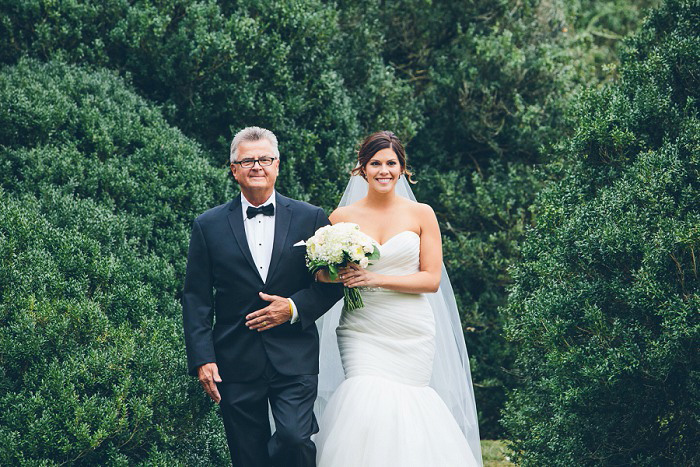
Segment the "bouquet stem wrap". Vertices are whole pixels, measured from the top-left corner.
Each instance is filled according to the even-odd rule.
[[[364,304],[360,292],[357,288],[352,288],[344,287],[344,303],[343,312],[348,312],[364,307]]]

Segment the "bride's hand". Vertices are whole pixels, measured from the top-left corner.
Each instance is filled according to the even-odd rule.
[[[346,287],[375,287],[379,286],[378,281],[378,275],[354,263],[348,263],[348,267],[339,269],[339,278]]]

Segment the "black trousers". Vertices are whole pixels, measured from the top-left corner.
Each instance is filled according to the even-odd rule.
[[[217,386],[222,398],[220,405],[233,467],[240,467],[315,467],[316,447],[310,439],[311,435],[318,432],[318,425],[313,412],[313,407],[317,394],[318,375],[303,375],[291,376],[281,375],[268,363],[261,377],[253,381],[241,383],[219,383]],[[271,437],[268,409],[268,399],[271,408],[276,430]]]

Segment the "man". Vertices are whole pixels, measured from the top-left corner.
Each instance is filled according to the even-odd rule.
[[[239,132],[232,141],[230,155],[231,171],[241,190],[241,195],[230,202],[207,211],[193,222],[183,297],[183,316],[189,373],[198,377],[204,389],[215,402],[220,404],[233,465],[243,467],[276,465],[315,466],[316,449],[309,437],[318,430],[313,412],[318,376],[318,337],[315,321],[343,295],[339,285],[314,282],[305,265],[305,248],[300,242],[309,238],[320,227],[330,223],[321,208],[281,196],[274,188],[280,163],[277,139],[271,131],[250,126]],[[268,400],[275,420],[276,433],[271,437],[268,413]]]

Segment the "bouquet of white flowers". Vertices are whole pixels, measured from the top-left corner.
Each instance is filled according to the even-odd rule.
[[[333,225],[325,226],[318,229],[313,236],[306,241],[306,258],[307,266],[313,275],[322,268],[327,268],[331,280],[338,280],[338,269],[344,267],[350,262],[358,263],[363,269],[368,266],[370,260],[378,259],[380,255],[379,250],[372,238],[361,232],[358,225],[353,223],[338,223]],[[364,306],[359,291],[355,288],[344,287],[344,306],[343,311],[351,311]]]

